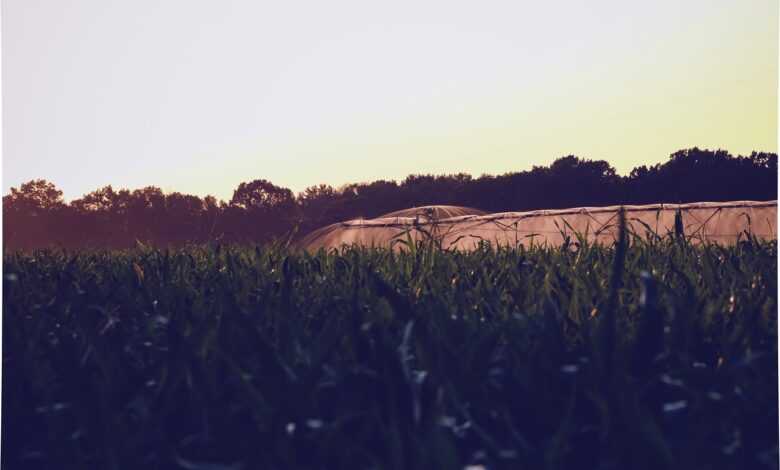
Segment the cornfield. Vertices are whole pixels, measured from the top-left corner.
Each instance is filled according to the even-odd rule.
[[[492,248],[486,244],[471,252],[445,251],[427,243],[410,241],[402,251],[353,247],[311,254],[282,247],[201,246],[164,250],[143,246],[124,251],[35,251],[4,254],[3,294],[2,468],[211,469],[457,469],[776,468],[778,463],[777,242],[745,237],[734,246],[692,244],[672,236],[646,241],[623,235],[611,247],[578,243],[562,247]]]

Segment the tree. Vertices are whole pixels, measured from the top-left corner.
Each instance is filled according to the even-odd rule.
[[[54,184],[42,179],[37,179],[23,184],[18,188],[11,188],[10,194],[3,197],[4,224],[3,225],[4,243],[6,247],[14,245],[23,248],[31,248],[63,241],[65,237],[63,220],[64,212],[67,208],[62,197],[62,191],[56,188]]]
[[[548,208],[561,208],[581,206],[604,205],[609,205],[619,198],[620,179],[615,170],[608,162],[601,160],[594,161],[580,158],[573,155],[568,155],[554,161],[548,169],[534,169],[535,178],[539,193],[543,196],[542,205],[549,200]]]
[[[740,200],[777,200],[777,154],[761,152],[735,157],[722,150],[703,150],[695,147],[674,152],[665,163],[635,167],[627,177],[620,177],[607,161],[583,159],[571,154],[558,159],[548,166],[535,166],[530,170],[476,178],[463,173],[452,175],[411,175],[401,182],[382,180],[366,183],[348,184],[336,189],[328,185],[311,186],[296,196],[289,189],[276,186],[262,179],[240,184],[228,204],[209,195],[205,198],[178,193],[165,194],[160,188],[152,186],[132,191],[104,186],[66,205],[62,199],[62,192],[46,180],[34,180],[12,189],[3,199],[5,247],[27,249],[54,244],[69,247],[132,247],[137,240],[159,245],[212,241],[262,243],[288,234],[297,226],[301,235],[330,223],[361,217],[374,217],[394,210],[418,205],[437,204],[463,205],[494,212],[626,204]]]
[[[50,210],[62,207],[64,203],[61,190],[57,189],[55,185],[43,179],[39,179],[30,181],[21,185],[19,189],[11,187],[9,195],[3,197],[4,209],[31,212]]]
[[[264,242],[276,237],[282,236],[289,232],[299,223],[298,216],[298,207],[294,196],[291,190],[276,186],[266,180],[262,179],[240,184],[234,192],[229,205],[224,213],[231,239],[237,241]]]
[[[165,228],[163,236],[166,243],[171,244],[181,244],[195,241],[199,238],[201,226],[201,214],[204,210],[204,202],[197,196],[183,194],[178,192],[165,195],[165,211],[166,215],[164,224]]]
[[[341,205],[339,199],[339,194],[331,185],[319,184],[321,185],[307,187],[304,191],[297,196],[297,203],[300,208],[303,221],[301,226],[301,230],[307,232],[317,228],[337,221],[339,216],[339,210]]]
[[[111,210],[115,203],[116,194],[110,184],[85,195],[81,198],[72,201],[70,205],[82,211],[88,212],[101,211],[107,211]]]
[[[230,202],[230,205],[246,209],[291,209],[294,205],[295,198],[291,190],[273,185],[270,181],[260,179],[245,183],[241,183],[234,192]]]
[[[336,199],[336,191],[332,186],[324,184],[307,187],[303,192],[298,195],[297,199],[300,206],[305,210],[309,208],[331,203]]]

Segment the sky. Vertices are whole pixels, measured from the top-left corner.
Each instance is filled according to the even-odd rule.
[[[526,170],[569,154],[608,161],[623,175],[637,165],[663,163],[673,151],[695,146],[747,154],[754,150],[777,152],[778,62],[778,0],[530,1],[391,1],[346,0],[281,2],[172,0],[2,0],[2,192],[40,177],[57,184],[68,201],[104,186],[135,189],[147,186],[228,200],[239,183],[262,178],[297,192],[316,184],[339,185],[383,179],[401,180],[410,174],[467,172],[475,176]]]

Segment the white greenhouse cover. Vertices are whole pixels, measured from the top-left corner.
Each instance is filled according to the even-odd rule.
[[[747,232],[761,239],[777,239],[777,201],[732,201],[728,202],[704,202],[685,204],[663,204],[573,208],[569,209],[498,213],[481,215],[474,209],[445,206],[450,213],[455,209],[477,213],[442,218],[419,216],[420,210],[427,214],[448,213],[436,211],[440,206],[430,206],[392,213],[375,219],[357,219],[330,225],[315,231],[302,239],[298,246],[309,251],[337,248],[354,244],[370,247],[401,247],[400,240],[416,240],[437,239],[445,249],[471,250],[484,241],[496,246],[538,245],[559,246],[568,238],[572,243],[577,242],[576,232],[592,243],[612,243],[617,237],[618,212],[623,206],[629,231],[644,238],[664,235],[675,230],[675,215],[679,209],[686,237],[696,243],[704,241],[722,244],[733,244]]]
[[[442,219],[470,215],[485,215],[485,212],[477,209],[465,207],[448,205],[432,205],[417,207],[395,211],[381,216],[378,218],[409,217],[413,218],[418,217],[422,219]]]

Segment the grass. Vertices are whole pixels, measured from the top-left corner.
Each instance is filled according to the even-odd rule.
[[[648,242],[624,238],[616,245],[496,250],[484,245],[470,253],[442,251],[422,243],[399,252],[353,248],[310,255],[277,247],[198,246],[168,251],[142,247],[127,251],[5,253],[4,258],[2,468],[291,469],[356,468],[397,469],[463,468],[469,465],[512,469],[616,468],[776,468],[778,456],[777,243],[747,238],[736,246],[692,245],[672,236]]]

